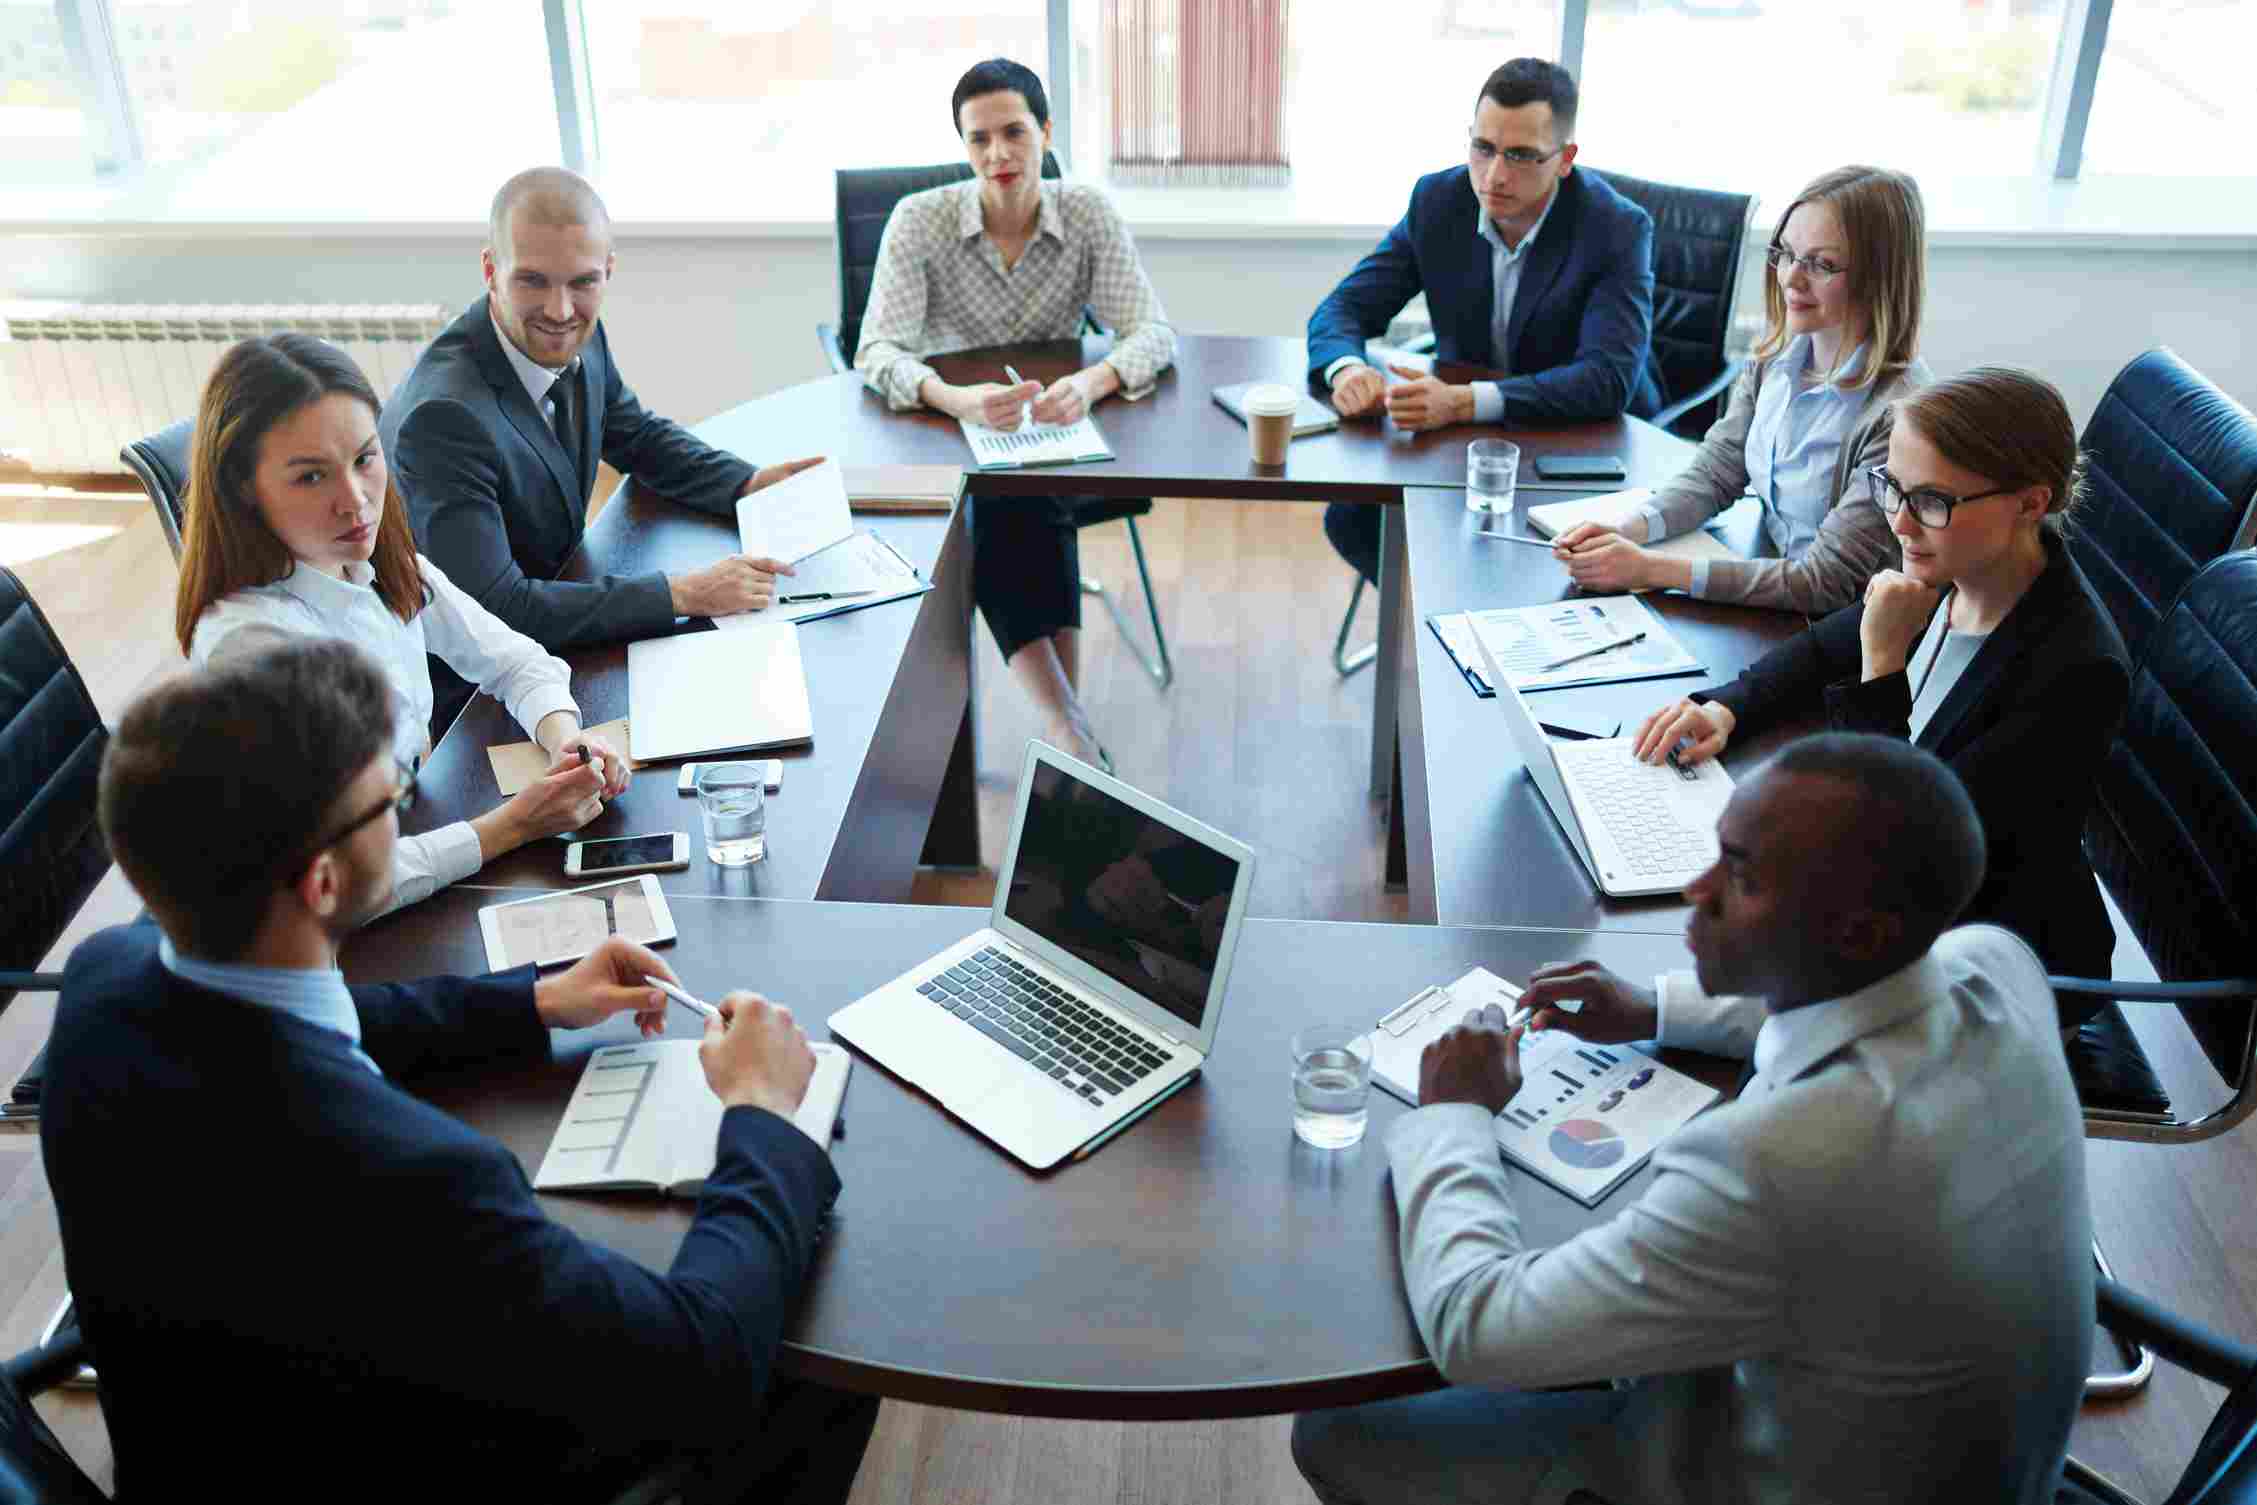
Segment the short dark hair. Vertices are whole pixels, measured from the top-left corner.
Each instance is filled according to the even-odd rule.
[[[1050,112],[1046,94],[1038,76],[1026,66],[1005,58],[994,58],[976,64],[965,72],[956,84],[951,100],[952,124],[962,136],[961,109],[966,101],[996,92],[1013,91],[1019,93],[1040,126],[1049,125]]]
[[[518,209],[526,209],[532,224],[552,227],[586,226],[601,232],[608,242],[612,227],[605,204],[591,183],[575,172],[559,166],[543,166],[524,170],[506,181],[496,192],[489,210],[489,244],[501,266],[515,265],[511,223]]]
[[[1538,102],[1549,105],[1555,123],[1558,144],[1572,139],[1578,106],[1578,90],[1574,76],[1556,63],[1535,57],[1514,58],[1495,69],[1486,79],[1477,98],[1488,98],[1507,110]]]
[[[192,954],[219,962],[236,958],[252,943],[288,862],[321,836],[350,783],[394,742],[394,696],[382,671],[363,651],[338,638],[292,638],[165,680],[136,699],[123,715],[102,759],[98,800],[99,822],[114,858],[173,942]]]
[[[1767,771],[1833,780],[1851,792],[1853,803],[1838,826],[1833,871],[1843,872],[1860,861],[1865,870],[1867,904],[1903,917],[1906,956],[1919,956],[1962,912],[1981,886],[1988,856],[1980,817],[1958,775],[1940,759],[1902,739],[1873,734],[1825,733],[1793,741],[1770,761]]]

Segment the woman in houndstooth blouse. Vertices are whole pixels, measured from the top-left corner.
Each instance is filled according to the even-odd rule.
[[[895,207],[883,237],[855,360],[865,382],[898,412],[924,407],[997,428],[1016,428],[1027,411],[1040,422],[1071,423],[1116,390],[1140,398],[1173,359],[1176,341],[1119,214],[1097,188],[1040,177],[1051,134],[1048,102],[1039,78],[1024,66],[997,58],[969,69],[954,89],[951,112],[976,178],[910,195]],[[1043,713],[1054,745],[1110,768],[1077,697],[1080,572],[1070,497],[984,499],[974,513],[974,597],[1014,675]],[[943,381],[921,357],[939,352],[1077,336],[1085,306],[1117,334],[1110,355],[1045,387],[1033,382],[956,385]]]

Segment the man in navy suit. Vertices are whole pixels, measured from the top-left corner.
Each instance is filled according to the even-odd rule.
[[[1651,350],[1653,287],[1651,217],[1597,177],[1574,174],[1577,88],[1571,74],[1544,59],[1519,58],[1498,67],[1483,84],[1469,131],[1467,164],[1420,178],[1404,217],[1318,306],[1306,331],[1312,382],[1326,385],[1344,418],[1386,413],[1401,429],[1424,430],[1460,423],[1554,424],[1653,414],[1664,404],[1663,390]],[[1439,360],[1500,370],[1504,379],[1456,384],[1398,366],[1393,388],[1364,360],[1364,347],[1422,290],[1427,298]],[[1369,579],[1376,580],[1380,514],[1370,507],[1333,504],[1324,521],[1336,548]]]
[[[818,462],[810,459],[758,468],[645,411],[616,368],[599,315],[615,268],[608,215],[591,185],[563,168],[535,168],[511,178],[495,195],[482,262],[486,291],[425,351],[384,410],[378,430],[423,553],[497,617],[550,649],[667,634],[681,615],[719,616],[767,606],[774,595],[778,562],[730,554],[701,570],[567,582],[554,579],[581,539],[599,458],[676,502],[733,520],[737,499]]]
[[[730,994],[699,1049],[707,1081],[724,1104],[715,1167],[672,1268],[658,1275],[549,1221],[514,1154],[404,1090],[420,1074],[547,1056],[550,1035],[632,1011],[648,1034],[662,1028],[664,961],[617,937],[570,970],[349,988],[335,964],[338,942],[382,904],[413,773],[393,762],[392,697],[377,665],[345,641],[302,638],[157,686],[127,710],[103,758],[98,809],[108,845],[156,921],[99,932],[72,954],[51,1038],[42,1148],[79,1318],[97,1365],[122,1497],[599,1500],[658,1466],[679,1472],[686,1499],[844,1500],[857,1470],[878,1403],[773,1376],[775,1353],[839,1184],[826,1153],[791,1122],[814,1061],[791,1014],[750,993]]]

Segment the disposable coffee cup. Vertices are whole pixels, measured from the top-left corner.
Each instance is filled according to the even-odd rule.
[[[1298,408],[1298,394],[1290,387],[1280,384],[1264,384],[1249,388],[1242,399],[1250,436],[1252,461],[1257,465],[1280,466],[1285,464]]]

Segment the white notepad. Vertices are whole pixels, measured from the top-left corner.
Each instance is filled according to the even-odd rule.
[[[1650,488],[1639,488],[1529,507],[1526,514],[1530,526],[1547,537],[1555,537],[1584,522],[1595,522],[1619,529],[1642,511],[1654,495]],[[1651,552],[1666,557],[1690,559],[1732,559],[1740,556],[1707,531],[1698,528],[1660,542],[1642,545]]]
[[[704,1077],[697,1040],[672,1039],[603,1048],[592,1054],[534,1181],[536,1190],[645,1190],[678,1197],[696,1198],[715,1167],[718,1130],[725,1109]],[[792,1123],[827,1152],[845,1088],[851,1059],[843,1049],[830,1043],[811,1043],[817,1066]]]
[[[1049,425],[1030,421],[1011,431],[998,430],[960,419],[959,423],[978,469],[1030,467],[1109,460],[1114,455],[1088,414],[1071,425]]]
[[[630,757],[639,764],[788,745],[812,739],[812,717],[797,628],[788,622],[763,621],[732,631],[695,632],[631,643],[628,648]]]
[[[873,532],[861,531],[796,562],[793,575],[777,577],[778,599],[766,608],[712,618],[716,627],[730,632],[776,622],[792,622],[833,615],[921,593],[929,588],[914,566]]]
[[[843,472],[837,461],[828,460],[736,501],[741,551],[748,557],[768,557],[792,564],[851,537],[854,532]]]

